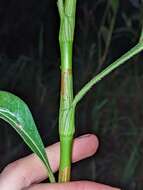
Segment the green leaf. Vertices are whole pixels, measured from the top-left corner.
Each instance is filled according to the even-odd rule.
[[[4,120],[10,124],[17,132],[22,138],[32,151],[36,153],[41,160],[43,162],[47,169],[49,178],[51,182],[55,182],[55,180],[52,171],[50,167],[46,153],[44,147],[43,143],[37,129],[31,113],[28,107],[21,99],[14,95],[8,92],[2,91],[0,91],[0,118]]]

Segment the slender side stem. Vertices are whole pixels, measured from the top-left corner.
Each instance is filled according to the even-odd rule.
[[[124,63],[135,55],[142,51],[143,49],[143,44],[140,42],[126,53],[123,55],[121,57],[111,64],[106,68],[94,77],[79,91],[75,97],[73,101],[73,107],[76,107],[77,104],[86,94],[93,86],[107,75]]]
[[[75,95],[72,106],[73,106],[75,110],[75,108],[77,104],[87,93],[93,86],[105,77],[105,76],[109,74],[121,65],[123,64],[128,60],[142,51],[143,51],[143,42],[142,44],[143,38],[143,25],[142,23],[142,28],[140,36],[139,41],[135,46],[128,51],[115,61],[94,77]],[[120,2],[116,2],[116,6],[118,7],[118,3]]]
[[[74,36],[75,20],[76,4],[76,0],[58,0],[58,6],[60,18],[60,28],[59,39],[61,55],[61,83],[60,104],[59,123],[60,145],[60,157],[59,178],[59,182],[66,182],[70,180],[71,162],[72,145],[74,132],[75,131],[74,120],[74,110],[72,106],[73,98],[73,87],[72,66],[72,56],[73,40]]]

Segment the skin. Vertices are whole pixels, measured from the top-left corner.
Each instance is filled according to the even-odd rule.
[[[4,169],[0,175],[0,184],[1,190],[55,190],[107,190],[120,190],[109,186],[88,181],[81,181],[73,182],[58,184],[43,184],[39,182],[42,182],[45,178],[46,180],[47,173],[44,166],[42,164],[38,157],[33,154],[31,155],[26,157],[18,160],[10,164]],[[75,139],[74,141],[72,159],[73,163],[86,158],[93,155],[96,151],[98,147],[98,141],[96,136],[88,134]],[[46,148],[46,152],[47,152],[52,169],[55,173],[58,169],[59,165],[59,143],[56,143]],[[88,149],[86,148],[87,144],[88,142]]]

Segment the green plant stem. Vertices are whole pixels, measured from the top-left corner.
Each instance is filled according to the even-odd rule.
[[[72,43],[70,42],[66,42],[60,41],[61,55],[61,89],[60,108],[59,121],[59,125],[60,143],[61,141],[60,148],[60,159],[59,178],[59,182],[66,182],[70,180],[71,160],[72,143],[74,131],[74,112],[72,108],[71,110],[71,106],[73,101],[73,88],[72,69]]]
[[[62,155],[61,159],[62,158],[60,161],[59,176],[59,182],[66,182],[70,181],[70,177],[71,163],[72,146],[73,140],[73,136],[61,136],[60,141],[61,148],[60,150],[60,154]]]
[[[60,146],[60,157],[59,178],[59,182],[66,182],[70,180],[71,162],[71,157],[72,147],[73,137],[75,129],[74,122],[74,110],[72,106],[73,98],[73,87],[72,66],[72,56],[73,40],[74,36],[75,20],[76,4],[76,0],[58,0],[58,4],[57,2],[60,18],[60,28],[59,39],[61,55],[61,84],[60,103],[59,124]]]
[[[128,60],[143,50],[143,45],[142,43],[138,43],[138,44],[128,51],[128,52],[121,56],[121,57],[111,64],[101,72],[91,79],[78,93],[75,97],[73,101],[72,107],[73,106],[75,108],[77,104],[86,94],[93,86],[103,78],[114,70],[118,67],[123,64]]]

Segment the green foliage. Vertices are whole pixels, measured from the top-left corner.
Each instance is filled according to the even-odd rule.
[[[35,152],[42,161],[46,167],[48,172],[49,178],[51,182],[55,182],[55,180],[47,158],[46,153],[44,149],[44,146],[41,139],[36,127],[35,123],[31,114],[27,106],[21,99],[14,95],[10,93],[2,91],[0,91],[0,118],[1,118],[10,124],[17,132],[22,138],[25,142],[30,148],[33,152]]]

